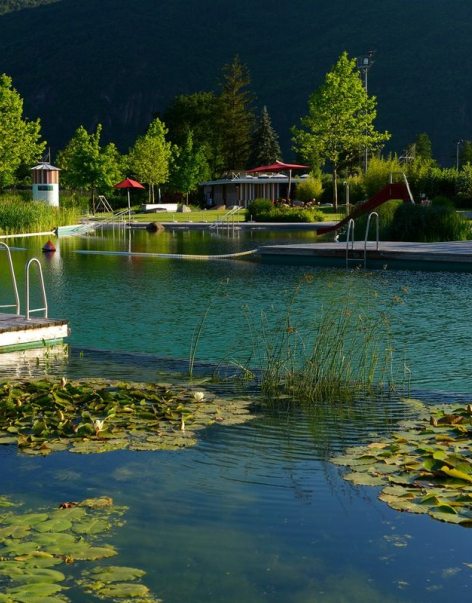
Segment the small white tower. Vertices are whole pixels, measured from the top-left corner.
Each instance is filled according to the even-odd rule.
[[[51,206],[58,207],[59,205],[59,173],[60,169],[46,162],[42,162],[33,168],[32,169],[32,177],[33,183],[32,192],[34,201],[41,201]]]

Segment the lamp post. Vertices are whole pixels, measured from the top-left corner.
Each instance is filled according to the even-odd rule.
[[[349,189],[349,182],[345,181],[344,180],[345,192],[345,197],[346,213],[349,214],[349,206],[350,202]]]
[[[463,139],[461,139],[457,141],[456,146],[456,171],[459,172],[459,149],[460,145],[464,142]]]
[[[366,54],[362,56],[357,59],[357,67],[362,75],[364,80],[364,87],[367,96],[368,93],[368,72],[374,62],[375,50],[370,50]],[[368,166],[368,148],[366,145],[364,152],[364,168],[366,173]]]

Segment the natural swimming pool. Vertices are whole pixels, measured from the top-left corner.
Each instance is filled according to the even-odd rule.
[[[340,479],[340,470],[326,461],[329,455],[349,445],[366,442],[372,434],[390,430],[406,411],[394,397],[348,414],[341,425],[332,418],[296,412],[264,412],[248,424],[230,427],[216,426],[205,431],[198,446],[179,452],[117,452],[85,456],[59,452],[45,458],[19,456],[13,448],[2,446],[2,493],[23,499],[30,505],[104,495],[128,506],[127,523],[110,538],[120,549],[118,564],[146,569],[145,583],[164,601],[292,601],[438,601],[467,599],[471,584],[469,531],[425,517],[395,512],[376,499],[376,488],[354,487]],[[41,258],[49,291],[50,315],[71,320],[73,353],[70,361],[50,360],[49,372],[155,381],[169,378],[168,370],[185,367],[193,332],[211,301],[196,359],[225,364],[246,359],[250,342],[247,314],[257,323],[262,312],[276,323],[306,269],[241,262],[197,262],[113,256],[87,256],[74,253],[76,249],[129,248],[130,240],[110,231],[105,238],[61,238],[59,255]],[[311,270],[314,280],[295,304],[298,321],[307,326],[323,305],[338,304],[347,287],[360,297],[365,289],[376,293],[379,305],[400,297],[388,306],[400,359],[411,369],[414,394],[430,399],[466,398],[470,391],[471,278],[468,274],[387,272],[348,275],[343,271]],[[266,233],[230,239],[203,233],[131,233],[132,250],[207,253],[247,249],[268,238]],[[11,243],[28,250],[13,253],[19,272],[29,254],[41,256],[42,239],[18,239]],[[65,594],[73,601],[84,601],[83,594],[75,588]],[[311,235],[285,234],[275,236],[297,241]],[[4,366],[4,375],[16,372]]]

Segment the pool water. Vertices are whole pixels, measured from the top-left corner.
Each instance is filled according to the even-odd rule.
[[[393,395],[382,400],[360,401],[341,418],[298,411],[260,411],[256,420],[235,427],[213,426],[202,433],[198,446],[179,452],[117,452],[94,455],[54,454],[45,458],[24,457],[8,446],[0,446],[2,492],[34,506],[103,495],[129,507],[125,525],[108,538],[121,552],[110,562],[142,568],[148,573],[144,581],[165,603],[241,602],[433,602],[469,600],[472,582],[470,537],[466,529],[437,522],[428,517],[395,512],[377,499],[378,488],[356,487],[342,480],[342,469],[329,463],[329,456],[349,446],[389,432],[410,410]],[[70,358],[58,351],[37,363],[3,361],[2,377],[36,372],[153,381],[179,379],[186,368],[196,328],[202,327],[196,353],[198,374],[211,370],[208,366],[246,362],[264,329],[282,328],[289,307],[299,330],[309,329],[325,308],[342,304],[347,295],[372,312],[388,312],[398,365],[411,371],[412,394],[429,401],[467,399],[472,389],[470,360],[472,274],[399,272],[347,273],[342,270],[307,270],[300,267],[269,266],[247,261],[185,261],[138,257],[80,255],[79,249],[111,249],[181,253],[222,253],[248,249],[267,242],[314,240],[312,233],[256,233],[226,237],[197,232],[151,234],[142,231],[130,233],[108,232],[104,237],[60,238],[58,252],[49,258],[40,253],[44,238],[15,239],[13,255],[20,282],[25,261],[32,255],[40,256],[47,285],[51,316],[69,319],[72,329]],[[242,384],[215,384],[210,387],[220,396],[254,395]],[[71,601],[84,601],[84,594],[74,588],[66,593]],[[7,276],[1,271],[0,291],[8,291]],[[303,286],[293,302],[294,290],[301,281]]]

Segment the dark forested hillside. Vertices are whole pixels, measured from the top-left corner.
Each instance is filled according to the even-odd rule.
[[[238,53],[250,70],[259,107],[267,105],[288,157],[290,144],[290,128],[306,110],[307,99],[344,49],[353,57],[375,48],[376,60],[369,74],[369,91],[378,97],[378,127],[392,131],[392,148],[399,151],[420,132],[428,132],[433,140],[433,152],[444,164],[453,163],[457,139],[472,138],[472,5],[470,0],[297,0],[278,4],[272,0],[174,0],[63,0],[49,5],[5,14],[0,19],[0,71],[12,75],[15,86],[23,96],[28,117],[41,117],[44,135],[56,150],[66,142],[80,123],[90,127],[102,121],[106,138],[115,140],[123,149],[146,127],[153,115],[161,114],[175,94],[216,88],[222,65]]]
[[[32,8],[40,5],[49,4],[61,0],[0,0],[0,15],[9,12],[23,9],[28,8]]]

